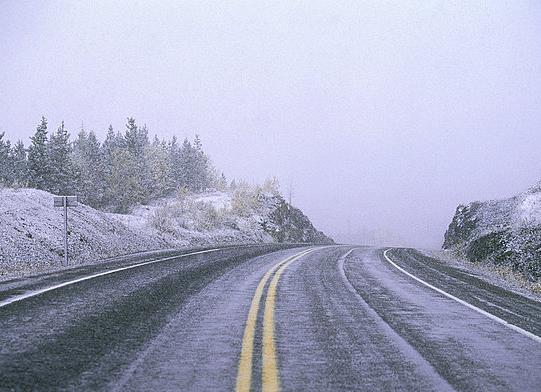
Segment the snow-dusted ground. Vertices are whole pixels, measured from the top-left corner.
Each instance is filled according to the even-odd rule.
[[[123,215],[102,212],[81,204],[77,207],[69,209],[69,252],[71,265],[86,263],[118,255],[142,251],[219,243],[272,242],[272,237],[261,229],[257,212],[246,216],[237,216],[231,208],[231,195],[224,192],[210,192],[201,194],[160,199],[148,205],[136,207],[130,215]],[[0,278],[59,268],[63,255],[63,208],[53,208],[53,194],[33,189],[0,189]],[[156,216],[166,219],[166,228],[154,224]]]
[[[32,271],[38,271],[58,267],[63,258],[63,209],[53,207],[53,196],[46,192],[33,189],[0,189],[0,276],[22,274]],[[69,233],[69,253],[71,261],[75,264],[79,264],[100,258],[104,258],[146,250],[170,248],[170,243],[156,235],[150,235],[146,231],[125,225],[101,212],[84,205],[69,209],[68,217]]]
[[[520,294],[532,299],[541,301],[541,287],[537,284],[527,281],[518,273],[507,267],[496,267],[489,263],[474,263],[458,256],[450,251],[445,251],[429,250],[425,249],[419,251],[425,255],[436,259],[468,273],[495,285]]]
[[[136,228],[152,236],[157,236],[176,246],[201,245],[216,243],[239,243],[272,242],[272,237],[264,231],[261,226],[258,211],[253,211],[247,216],[240,216],[232,210],[231,205],[232,194],[225,192],[214,191],[198,194],[192,194],[162,198],[145,205],[136,207],[129,215],[117,214],[106,214],[110,217],[121,222],[129,227]]]
[[[522,196],[522,200],[517,209],[517,216],[516,223],[520,225],[527,226],[532,226],[541,225],[541,193],[528,193]]]

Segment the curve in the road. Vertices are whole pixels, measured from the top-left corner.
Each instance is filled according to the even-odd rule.
[[[407,271],[392,261],[387,254],[392,249],[388,249],[383,252],[384,257],[391,265],[404,274],[410,277],[425,286],[443,295],[448,298],[453,300],[507,327],[541,344],[541,337],[534,334],[504,320],[459,298],[441,289],[430,284]]]
[[[423,356],[416,348],[412,345],[397,331],[383,319],[377,311],[368,304],[355,288],[345,272],[345,262],[349,255],[360,248],[351,249],[338,259],[338,270],[347,290],[355,297],[371,317],[376,320],[381,331],[394,339],[404,352],[406,352],[410,358],[414,359],[419,367],[418,369],[426,376],[435,380],[438,391],[456,391],[437,371]]]
[[[215,249],[211,249],[184,254],[140,263],[128,266],[102,272],[86,276],[44,288],[36,290],[29,291],[20,295],[14,296],[0,302],[0,308],[25,299],[33,297],[54,290],[71,285],[88,280],[99,277],[143,266],[190,256],[195,255],[219,251],[220,247]]]

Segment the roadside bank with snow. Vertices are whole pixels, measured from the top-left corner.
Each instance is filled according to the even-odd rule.
[[[136,207],[128,214],[118,214],[103,212],[81,204],[69,210],[68,232],[70,261],[73,266],[130,253],[153,250],[222,244],[288,242],[317,243],[332,243],[331,239],[315,229],[303,212],[286,204],[280,195],[255,187],[246,187],[233,192],[223,192],[215,191],[197,194],[183,192]],[[2,188],[0,192],[0,275],[15,276],[57,268],[63,260],[63,208],[53,208],[53,195],[42,190]]]

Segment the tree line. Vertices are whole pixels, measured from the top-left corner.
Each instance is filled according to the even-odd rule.
[[[13,146],[9,140],[4,140],[5,133],[0,133],[0,185],[11,187],[29,187],[43,190],[59,195],[75,194],[80,196],[84,203],[93,207],[119,212],[127,212],[134,204],[144,204],[153,199],[169,195],[178,189],[184,188],[195,192],[226,185],[225,177],[217,175],[208,157],[204,152],[200,138],[196,135],[193,141],[186,139],[180,144],[176,137],[169,140],[159,140],[156,135],[151,143],[146,126],[138,127],[134,118],[128,118],[124,132],[115,132],[112,126],[109,126],[104,142],[100,142],[94,132],[81,129],[73,142],[63,123],[49,136],[47,119],[43,116],[27,148],[20,139]]]

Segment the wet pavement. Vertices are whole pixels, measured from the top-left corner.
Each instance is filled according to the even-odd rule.
[[[382,249],[346,246],[316,247],[244,246],[185,256],[180,253],[154,256],[157,262],[118,271],[54,289],[0,307],[0,390],[117,390],[121,391],[284,390],[403,390],[409,391],[428,390],[503,390],[541,391],[541,343],[425,286],[398,270],[385,259]],[[393,262],[411,274],[537,337],[541,330],[541,303],[495,286],[410,249],[394,249],[386,253]],[[58,284],[148,261],[142,258],[15,281],[0,284],[0,302]]]

